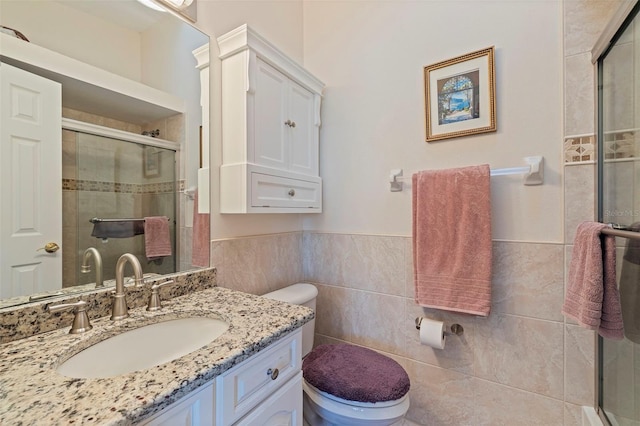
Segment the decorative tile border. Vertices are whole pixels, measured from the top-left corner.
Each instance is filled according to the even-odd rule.
[[[605,160],[632,158],[640,156],[640,150],[636,147],[638,131],[632,129],[609,132],[604,134],[604,152]],[[581,135],[579,136],[569,136],[564,139],[564,159],[565,163],[574,163],[596,161],[596,135]]]
[[[604,136],[604,150],[605,160],[614,159],[633,158],[637,156],[636,149],[636,130],[624,130],[622,131],[606,133]]]
[[[176,183],[172,182],[167,182],[143,184],[120,183],[114,182],[84,180],[68,179],[62,179],[62,189],[70,191],[108,192],[119,193],[147,194],[170,193],[176,191]]]
[[[569,136],[564,139],[564,163],[570,163],[587,162],[596,160],[596,139],[595,135],[583,135],[581,136]]]

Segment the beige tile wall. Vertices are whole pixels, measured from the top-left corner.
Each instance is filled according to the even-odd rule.
[[[211,265],[217,268],[217,282],[221,286],[254,294],[263,294],[303,280],[302,266],[302,232],[288,233],[230,239],[214,240],[211,244]]]
[[[562,244],[494,242],[494,251],[492,312],[489,319],[422,308],[413,302],[410,237],[310,233],[304,234],[304,279],[318,286],[316,330],[319,342],[344,341],[373,348],[397,359],[406,367],[412,381],[411,397],[412,403],[407,419],[424,425],[563,424],[565,402],[571,402],[570,389],[565,389],[565,375],[571,372],[565,369],[565,326],[560,311],[563,296],[564,248]],[[445,350],[437,350],[420,344],[414,320],[418,315],[464,326],[463,336],[448,338]]]
[[[593,397],[593,333],[566,323],[560,313],[564,287],[565,249],[563,244],[494,241],[493,290],[492,312],[489,319],[422,308],[413,302],[411,239],[406,237],[337,234],[306,232],[213,241],[212,255],[220,285],[256,294],[261,294],[300,281],[312,282],[318,287],[316,343],[343,341],[372,348],[393,357],[406,368],[412,381],[411,397],[412,403],[407,419],[422,425],[545,425],[579,425],[580,405],[590,405]],[[413,320],[420,316],[461,324],[465,331],[461,337],[449,337],[445,350],[438,350],[420,344]]]

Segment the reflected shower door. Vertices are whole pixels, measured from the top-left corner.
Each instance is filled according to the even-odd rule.
[[[88,273],[81,273],[82,255],[87,248],[94,247],[99,251],[103,262],[103,275],[105,280],[114,279],[117,259],[125,252],[132,253],[139,259],[145,273],[166,274],[176,272],[176,194],[175,151],[167,149],[78,132],[75,132],[75,184],[72,191],[65,191],[65,212],[74,211],[75,202],[75,220],[65,220],[64,227],[65,238],[76,247],[74,254],[65,260],[65,283],[72,282],[76,285],[94,282],[93,260],[89,260],[92,271]],[[173,255],[150,260],[146,257],[143,217],[164,216],[169,217],[169,230]],[[106,219],[141,219],[129,228],[132,232],[122,232],[116,237],[101,238],[104,234],[92,235],[94,228],[93,218]],[[130,270],[126,268],[125,273],[130,274]]]

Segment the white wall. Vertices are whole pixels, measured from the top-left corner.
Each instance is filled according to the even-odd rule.
[[[304,6],[304,66],[327,84],[322,111],[321,145],[321,171],[324,181],[324,214],[304,217],[304,229],[328,232],[411,235],[411,191],[389,193],[388,177],[390,169],[403,168],[406,176],[423,169],[436,169],[488,163],[493,168],[524,166],[522,158],[531,155],[545,156],[545,185],[537,187],[523,187],[520,177],[492,177],[493,239],[561,242],[562,238],[562,193],[560,148],[562,141],[562,2],[518,1],[447,2],[305,1]],[[496,49],[497,116],[498,132],[431,143],[425,143],[423,67],[493,45]]]
[[[16,0],[2,0],[0,5],[2,24],[20,31],[33,43],[111,72],[136,81],[141,81],[141,63],[140,54],[141,44],[139,34],[134,31],[128,31],[109,21],[93,17],[74,8],[49,0],[34,1]]]
[[[186,179],[186,189],[197,185],[197,170],[199,166],[199,127],[202,123],[200,72],[196,67],[196,60],[191,51],[209,42],[208,38],[202,33],[171,16],[168,17],[142,33],[142,80],[147,84],[185,100],[185,143],[181,156],[180,173],[178,177]]]

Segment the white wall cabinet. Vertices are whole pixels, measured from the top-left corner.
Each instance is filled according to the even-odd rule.
[[[141,423],[145,426],[183,426],[278,425],[302,425],[302,378],[301,329],[298,329],[263,351],[225,372],[214,380],[192,392],[174,404],[164,409],[159,413]]]
[[[321,96],[324,84],[247,26],[244,25],[218,38],[222,63],[222,164],[220,170],[221,213],[309,213],[322,211],[322,180],[319,174],[319,140]]]

